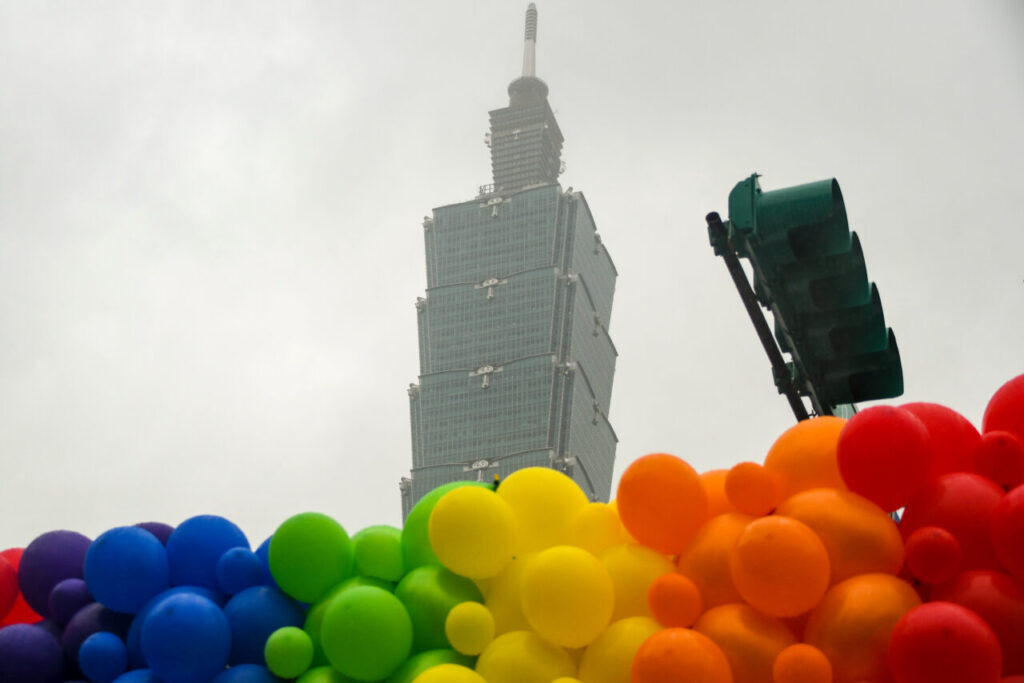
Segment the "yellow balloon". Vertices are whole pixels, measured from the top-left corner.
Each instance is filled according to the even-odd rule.
[[[521,531],[522,551],[529,552],[569,543],[571,536],[570,525],[575,515],[589,503],[586,495],[570,477],[558,471],[544,467],[531,467],[516,471],[501,482],[497,490],[497,495],[507,502],[514,512]]]
[[[615,508],[611,505],[598,502],[592,502],[580,509],[572,519],[570,527],[570,544],[584,549],[599,557],[604,551],[614,546],[629,542],[629,538],[622,525]]]
[[[533,630],[556,645],[572,648],[582,647],[591,643],[609,624],[613,612],[615,596],[612,579],[602,562],[582,549],[570,546],[556,546],[540,552],[529,564],[523,576],[521,597],[523,612]]]
[[[521,601],[522,581],[525,569],[535,556],[535,554],[520,555],[506,566],[499,574],[489,581],[488,589],[485,595],[485,604],[495,620],[495,633],[500,634],[512,631],[529,630],[530,626],[523,612]]]
[[[493,639],[495,634],[495,622],[493,616],[487,607],[477,602],[468,601],[458,604],[449,611],[445,623],[445,633],[453,649],[463,654],[470,655],[479,655]]]
[[[560,677],[551,682],[553,683],[581,683],[578,678],[568,677]]]
[[[646,617],[630,617],[613,623],[585,650],[580,664],[578,678],[583,683],[621,683],[629,680],[633,657],[640,645],[653,634],[661,630],[661,626],[654,620]]]
[[[476,665],[476,671],[489,683],[550,683],[556,678],[576,675],[576,667],[568,653],[535,633],[530,631],[515,631],[498,636],[481,654]]]
[[[612,621],[632,616],[653,616],[649,608],[648,595],[650,585],[660,574],[675,573],[675,567],[669,558],[654,550],[638,544],[617,545],[604,552],[600,558],[611,576],[615,592],[615,602]]]
[[[448,663],[432,667],[422,672],[414,679],[412,683],[488,683],[482,676],[473,670],[456,664]]]
[[[467,486],[451,490],[438,501],[431,514],[428,527],[431,546],[441,563],[454,573],[474,579],[485,579],[496,575],[516,556],[517,528],[514,513],[506,501],[487,488]]]

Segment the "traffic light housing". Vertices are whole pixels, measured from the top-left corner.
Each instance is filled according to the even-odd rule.
[[[836,405],[900,396],[903,392],[903,378],[898,349],[893,331],[886,327],[877,287],[869,281],[859,238],[849,230],[844,201],[837,180],[831,179],[768,192],[761,191],[756,174],[736,185],[729,197],[728,237],[737,254],[751,261],[754,273],[754,293],[761,304],[772,311],[775,322],[775,336],[782,351],[790,353],[789,378],[801,394],[810,396],[818,413],[830,413]],[[782,391],[782,377],[775,380]]]

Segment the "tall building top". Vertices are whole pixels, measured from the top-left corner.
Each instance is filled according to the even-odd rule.
[[[526,13],[523,67],[522,76],[513,81],[508,88],[510,102],[507,108],[490,111],[491,129],[489,140],[491,151],[494,192],[499,194],[515,192],[523,189],[555,183],[562,170],[560,154],[563,138],[547,100],[548,86],[536,76],[537,9],[531,2]]]

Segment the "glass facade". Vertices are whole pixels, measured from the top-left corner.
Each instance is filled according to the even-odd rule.
[[[420,498],[438,485],[457,480],[490,481],[527,466],[551,466],[571,476],[592,500],[608,501],[617,439],[608,418],[617,351],[607,332],[617,274],[582,194],[558,185],[562,137],[546,99],[547,87],[536,78],[522,77],[509,86],[510,106],[491,112],[491,145],[494,182],[471,201],[437,208],[424,222],[427,280],[426,295],[417,300],[420,364],[419,382],[409,387],[413,458],[410,476],[401,481],[403,518]]]

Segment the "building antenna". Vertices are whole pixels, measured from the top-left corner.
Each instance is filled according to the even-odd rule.
[[[530,3],[526,12],[525,33],[523,68],[523,77],[535,77],[535,55],[537,24],[537,11],[534,3]]]

